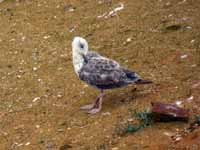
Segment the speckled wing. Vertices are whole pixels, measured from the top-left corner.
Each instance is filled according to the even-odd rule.
[[[101,89],[108,89],[120,87],[125,85],[129,84],[129,80],[126,74],[125,69],[122,68],[116,61],[103,57],[99,55],[94,55],[96,56],[90,57],[86,56],[85,59],[86,59],[85,62],[86,62],[81,69],[79,73],[79,75],[80,79],[91,85]]]

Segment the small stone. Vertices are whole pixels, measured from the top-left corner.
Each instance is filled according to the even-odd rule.
[[[32,102],[36,102],[36,101],[40,100],[40,97],[37,97],[33,99]]]
[[[64,69],[61,67],[60,66],[57,70],[61,71],[62,70]]]
[[[190,26],[185,27],[188,29],[192,29],[192,27]]]
[[[63,129],[59,129],[56,131],[61,132],[66,131]]]
[[[196,67],[198,65],[194,64],[192,65],[190,66],[192,67]]]
[[[47,39],[51,37],[48,35],[43,37],[45,39]]]
[[[110,116],[112,114],[109,112],[105,112],[101,114],[104,116]]]
[[[119,148],[118,147],[114,147],[114,148],[111,149],[113,150],[118,150]]]
[[[64,11],[73,12],[75,9],[76,8],[71,5],[67,5],[64,7]]]
[[[181,107],[183,102],[181,101],[176,101],[175,104],[180,107]]]
[[[179,141],[183,138],[179,137],[178,137],[174,140],[177,141]]]
[[[131,38],[127,38],[126,42],[131,42],[133,40]]]
[[[28,142],[25,144],[26,146],[30,145],[30,142]]]
[[[186,54],[183,55],[179,58],[184,59],[188,57],[188,55]]]
[[[58,94],[57,96],[58,98],[62,98],[64,96],[62,94]]]
[[[16,41],[14,38],[9,40],[11,41],[10,42]]]
[[[75,31],[75,28],[73,27],[69,29],[69,33],[70,31],[71,33]]]
[[[191,101],[192,101],[194,97],[192,96],[191,96],[186,100]]]
[[[38,68],[37,67],[33,67],[33,71],[37,71]]]
[[[174,14],[169,14],[168,17],[172,17],[173,15]]]
[[[25,145],[22,143],[20,143],[16,145],[19,147]]]
[[[174,134],[169,132],[164,132],[163,134],[170,137]]]
[[[17,75],[17,78],[20,79],[21,77],[21,75]]]
[[[24,35],[22,38],[22,41],[25,41],[26,37]]]
[[[71,8],[67,11],[72,12],[76,9],[72,8]]]
[[[85,85],[84,83],[83,88],[85,88],[89,87],[86,83]]]
[[[129,118],[128,121],[131,122],[133,121],[133,118]]]

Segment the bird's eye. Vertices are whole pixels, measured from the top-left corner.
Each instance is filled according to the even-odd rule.
[[[80,48],[83,49],[84,48],[84,44],[80,43]]]

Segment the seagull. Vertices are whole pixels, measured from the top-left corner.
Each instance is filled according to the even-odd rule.
[[[104,95],[104,90],[108,89],[119,88],[125,86],[129,84],[148,84],[152,83],[152,81],[146,80],[141,79],[140,76],[133,71],[131,71],[121,66],[120,65],[120,64],[113,60],[102,56],[96,52],[92,51],[89,50],[87,41],[84,38],[80,37],[74,37],[73,41],[72,42],[72,51],[73,65],[75,72],[79,78],[79,79],[96,88],[100,90],[100,94],[99,95],[96,99],[94,103],[87,105],[82,106],[81,109],[86,110],[88,110],[88,113],[93,114],[94,114],[100,111],[102,107],[102,99]]]

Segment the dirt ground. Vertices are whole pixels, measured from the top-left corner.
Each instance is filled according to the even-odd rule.
[[[152,101],[178,103],[183,107],[189,109],[192,115],[200,113],[200,1],[196,0],[4,0],[0,5],[0,150],[127,150],[160,150],[183,149],[200,150],[200,129],[196,130],[194,136],[190,135],[181,141],[176,143],[171,139],[172,135],[188,126],[187,123],[174,122],[170,123],[157,123],[135,133],[120,136],[116,132],[116,127],[123,122],[132,121],[130,117],[130,110],[142,111],[150,108]],[[90,49],[97,51],[101,54],[116,60],[124,66],[136,71],[144,78],[154,81],[153,85],[138,86],[136,91],[134,91],[135,86],[130,86],[114,90],[107,91],[104,99],[102,112],[92,116],[79,109],[81,105],[92,102],[98,94],[97,90],[88,86],[77,78],[72,66],[71,49],[71,40],[78,35],[87,39]],[[123,8],[113,14],[112,11],[116,8]]]

